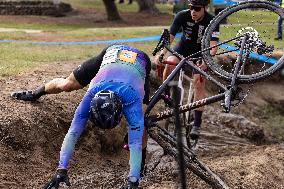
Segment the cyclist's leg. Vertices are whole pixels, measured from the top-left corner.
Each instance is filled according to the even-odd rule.
[[[194,71],[193,72],[193,79],[194,97],[194,101],[197,101],[205,98],[206,97],[205,88],[205,79],[199,74]],[[204,107],[200,107],[200,108],[194,110],[194,123],[190,133],[190,137],[193,139],[197,139],[199,137],[202,120],[202,116]],[[205,65],[204,68],[205,70]]]
[[[163,76],[163,80],[164,82],[173,70],[174,70],[175,66],[171,65],[166,65],[164,69]],[[182,45],[181,42],[179,42],[173,47],[174,51],[175,51],[180,54],[184,56],[186,56],[186,51]],[[179,60],[176,56],[172,55],[171,55],[165,60],[178,63],[179,61]],[[169,95],[170,97],[170,92],[169,88],[166,88],[165,94]],[[176,77],[175,80],[178,80],[178,77]]]
[[[73,73],[72,73],[66,78],[56,78],[52,80],[45,85],[45,92],[49,94],[56,94],[65,91],[65,92],[69,92],[75,90],[77,90],[83,88],[83,87],[75,78]]]
[[[165,68],[163,72],[163,81],[167,79],[167,78],[174,69],[176,67],[172,65],[167,65],[169,64],[165,65]],[[180,60],[176,57],[172,55],[168,56],[170,57],[167,57],[166,61],[174,62],[178,63],[179,61]]]

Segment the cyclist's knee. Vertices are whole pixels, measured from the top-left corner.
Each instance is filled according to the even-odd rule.
[[[174,56],[169,56],[167,59],[167,61],[174,62],[175,63],[179,62],[178,58]]]
[[[71,90],[75,87],[73,85],[75,84],[71,81],[66,79],[63,79],[65,80],[61,82],[60,89],[63,91],[68,92],[73,91]]]
[[[62,80],[59,86],[61,87],[59,88],[63,91],[68,92],[82,88],[82,87],[78,82],[78,81],[72,78],[68,77],[68,78]]]

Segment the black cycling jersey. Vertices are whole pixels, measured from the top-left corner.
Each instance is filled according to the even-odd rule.
[[[75,78],[83,87],[87,86],[96,75],[98,72],[101,66],[102,61],[107,49],[109,48],[109,46],[105,48],[104,48],[101,53],[97,56],[90,59],[84,62],[75,69],[74,69],[73,73],[75,77]],[[143,101],[144,104],[147,104],[149,100],[150,87],[149,80],[151,68],[151,63],[150,59],[147,54],[141,51],[144,55],[146,60],[147,60],[146,71],[146,75],[145,79],[144,88],[145,93]]]
[[[173,22],[170,28],[170,34],[174,35],[175,36],[181,28],[182,30],[182,35],[181,39],[174,48],[179,54],[181,54],[186,57],[187,56],[197,52],[201,50],[201,41],[205,31],[206,27],[207,27],[214,16],[210,14],[207,12],[205,12],[204,18],[200,21],[196,23],[192,19],[191,14],[189,9],[181,11],[175,16],[175,17]],[[217,27],[212,37],[212,41],[218,41],[219,33],[219,27]],[[201,55],[196,55],[199,56]]]

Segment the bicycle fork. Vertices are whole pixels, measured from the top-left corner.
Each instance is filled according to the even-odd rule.
[[[232,80],[230,85],[228,89],[225,93],[224,108],[224,109],[226,113],[230,112],[231,104],[232,95],[235,93],[236,89],[237,78],[238,76],[239,70],[241,67],[242,58],[244,50],[244,48],[246,41],[248,37],[249,36],[245,35],[244,36],[241,43],[240,53],[238,57],[237,58],[236,63],[234,67]]]

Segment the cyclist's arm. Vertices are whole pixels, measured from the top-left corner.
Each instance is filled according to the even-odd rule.
[[[77,108],[75,113],[70,127],[67,134],[66,135],[63,142],[60,153],[60,158],[58,168],[65,169],[67,169],[77,141],[80,136],[82,133],[86,125],[89,115],[90,103],[93,97],[94,96],[90,93],[92,92],[87,92],[83,98],[81,102]]]
[[[142,107],[142,102],[141,100],[137,100],[137,101],[128,106],[124,106],[123,110],[124,114],[125,117],[128,123],[128,135],[129,141],[128,141],[130,152],[129,162],[130,168],[128,177],[136,177],[138,180],[140,177],[140,173],[142,157],[142,139],[144,128],[144,117]]]
[[[169,30],[170,34],[170,45],[172,44],[175,38],[175,36],[179,31],[182,26],[183,16],[184,12],[183,14],[183,11],[182,11],[177,14],[176,15],[173,21],[173,22],[170,27],[170,32]],[[164,56],[167,52],[167,49],[165,48],[164,48],[160,55],[163,54]]]

